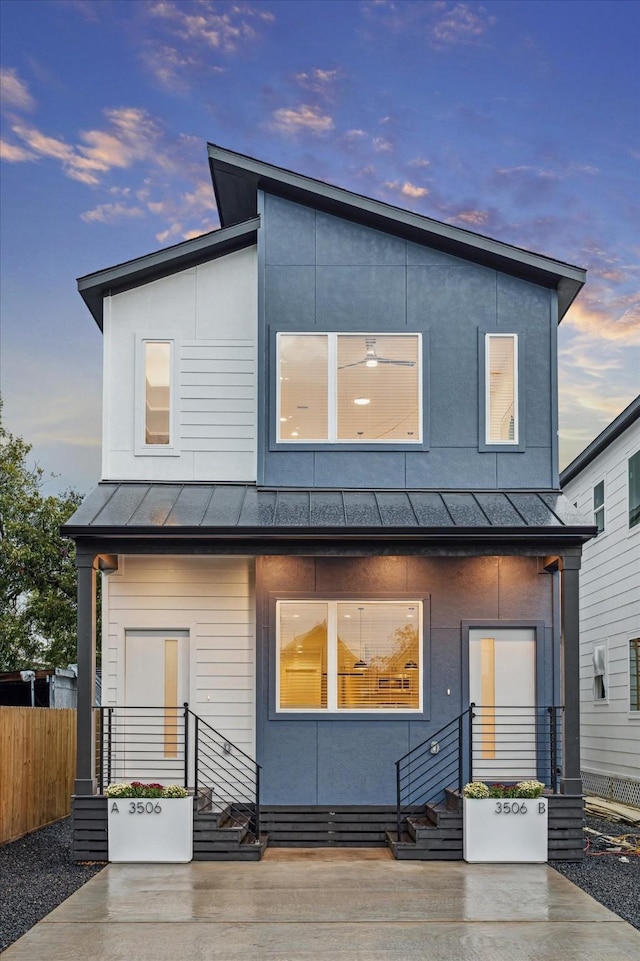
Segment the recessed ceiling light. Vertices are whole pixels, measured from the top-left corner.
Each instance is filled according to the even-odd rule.
[[[365,365],[369,368],[374,368],[378,366],[378,361],[375,359],[370,359],[365,362]]]
[[[299,435],[297,431],[293,431],[292,433],[291,431],[291,436],[294,437],[298,437]]]
[[[353,402],[355,405],[364,406],[370,404],[370,399],[365,397],[358,397],[360,398],[355,398]]]
[[[287,418],[285,417],[281,417],[280,420],[280,422],[286,422]]]
[[[345,614],[344,617],[347,618],[351,618],[351,614]]]

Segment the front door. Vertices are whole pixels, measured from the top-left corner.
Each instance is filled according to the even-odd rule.
[[[536,734],[536,641],[534,628],[474,628],[469,631],[470,688],[470,701],[475,704],[473,723],[473,779],[481,781],[518,781],[537,777]]]
[[[171,782],[182,782],[184,775],[184,712],[182,706],[188,700],[189,686],[189,635],[187,631],[151,631],[138,630],[125,632],[125,673],[124,710],[122,714],[123,729],[120,734],[123,749],[124,777],[128,780]]]

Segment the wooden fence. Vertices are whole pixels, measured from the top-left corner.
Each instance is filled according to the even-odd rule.
[[[69,814],[74,783],[76,759],[76,711],[72,709],[60,709],[17,707],[0,707],[0,844],[16,838]]]

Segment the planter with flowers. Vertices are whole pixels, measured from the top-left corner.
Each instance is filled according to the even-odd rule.
[[[193,843],[193,799],[182,786],[153,783],[130,782],[110,784],[105,791],[108,808],[108,848],[109,860],[115,862],[187,862],[192,859]]]
[[[544,786],[540,781],[530,780],[511,785],[471,782],[463,788],[463,821],[464,859],[470,862],[546,862],[548,855],[548,801],[542,794]]]

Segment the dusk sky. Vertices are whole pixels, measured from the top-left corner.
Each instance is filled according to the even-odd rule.
[[[566,464],[640,392],[640,3],[543,0],[484,2],[377,0],[254,0],[248,4],[192,0],[0,0],[2,120],[1,207],[1,388],[6,426],[33,444],[33,457],[55,477],[44,489],[53,492],[71,486],[86,492],[100,480],[101,334],[76,290],[75,278],[217,228],[218,220],[207,164],[207,141],[588,269],[587,286],[560,326],[560,465]]]

